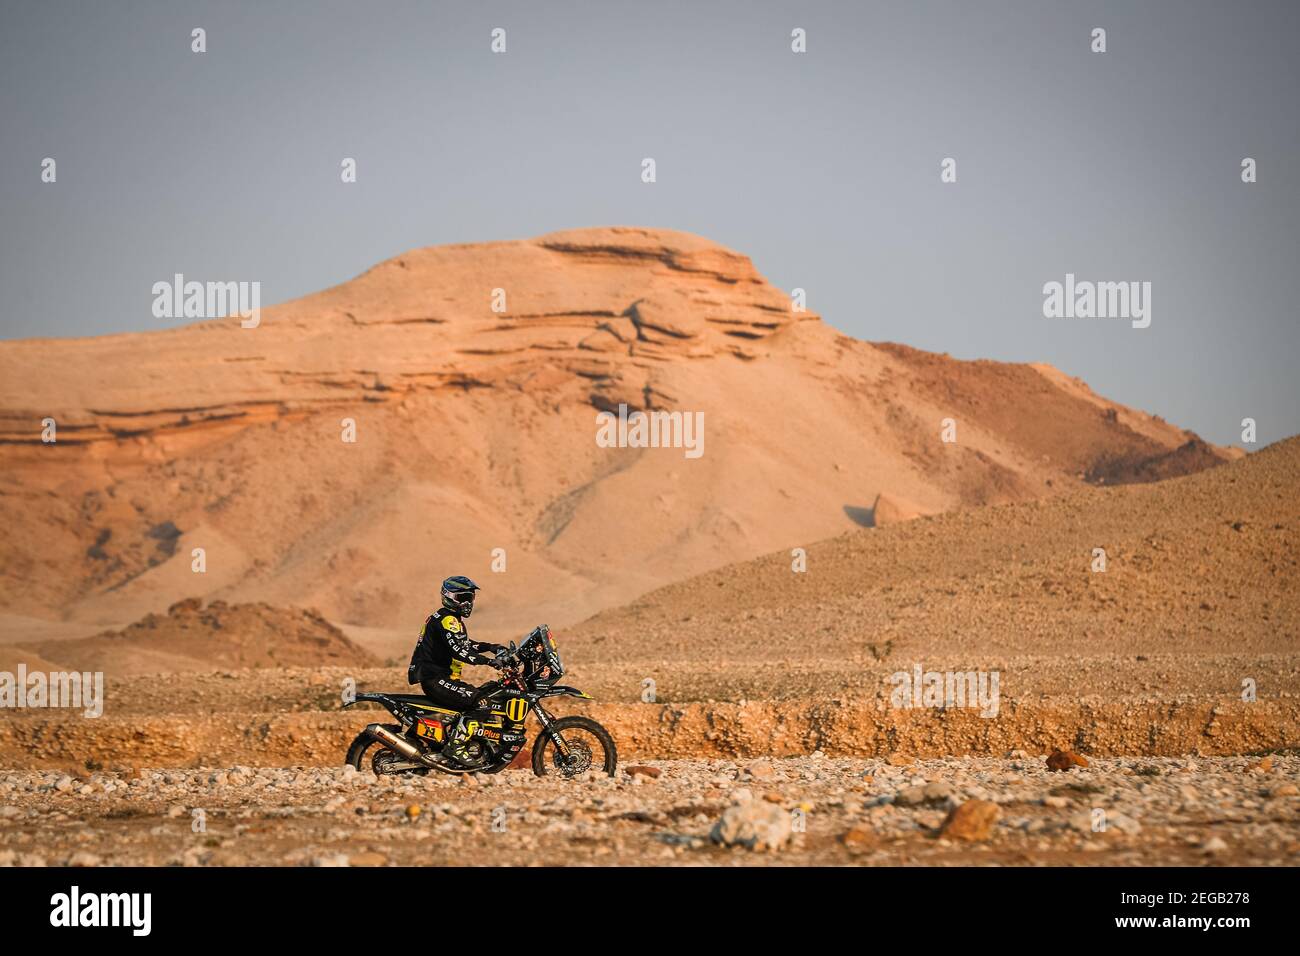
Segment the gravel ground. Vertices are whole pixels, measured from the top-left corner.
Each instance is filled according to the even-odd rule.
[[[520,771],[462,781],[444,776],[383,778],[339,767],[132,770],[71,775],[58,771],[0,772],[0,865],[275,865],[546,864],[1113,865],[1295,865],[1300,862],[1300,756],[1098,759],[1066,771],[1049,771],[1044,755],[1013,754],[1008,757],[919,760],[898,767],[878,759],[836,759],[820,755],[761,761],[692,760],[654,761],[621,767],[617,777],[564,781]]]

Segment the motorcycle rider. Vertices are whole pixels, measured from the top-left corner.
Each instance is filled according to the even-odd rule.
[[[500,657],[507,649],[504,645],[471,641],[464,621],[471,615],[478,585],[466,576],[455,575],[444,580],[441,587],[441,608],[427,619],[414,650],[408,670],[408,684],[419,683],[425,695],[438,706],[463,712],[475,706],[480,688],[459,679],[464,665],[486,665],[501,669]],[[463,716],[448,737],[447,753],[460,759],[466,739]],[[484,657],[485,653],[495,654],[494,658]]]

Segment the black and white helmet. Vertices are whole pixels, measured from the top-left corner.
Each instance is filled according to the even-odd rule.
[[[471,615],[476,591],[479,590],[479,586],[466,576],[457,575],[448,578],[442,583],[441,596],[444,606],[463,618]]]

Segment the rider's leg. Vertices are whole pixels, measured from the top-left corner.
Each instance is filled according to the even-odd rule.
[[[428,675],[421,680],[420,684],[425,696],[429,697],[437,706],[462,711],[469,709],[474,700],[477,688],[473,685],[452,678],[448,675]]]
[[[453,678],[448,674],[426,674],[420,682],[424,694],[437,706],[456,711],[462,715],[449,723],[444,742],[444,752],[454,756],[459,756],[468,737],[466,730],[464,712],[473,708],[476,702],[477,687]]]
[[[464,764],[469,763],[464,746],[470,738],[467,712],[471,712],[482,705],[481,695],[486,691],[490,691],[494,684],[489,684],[481,688],[453,678],[448,675],[433,675],[420,682],[426,696],[439,706],[459,711],[462,715],[450,723],[442,752]]]

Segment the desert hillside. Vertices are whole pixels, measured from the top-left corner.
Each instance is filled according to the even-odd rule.
[[[270,607],[262,604],[230,605],[218,600],[204,607],[199,599],[188,599],[171,606],[164,615],[152,613],[125,628],[76,639],[39,642],[30,647],[19,644],[0,645],[0,660],[23,661],[29,669],[100,671],[118,676],[227,669],[326,666],[372,667],[382,663],[314,610]]]
[[[676,700],[788,697],[887,692],[886,675],[918,663],[941,670],[1002,669],[1004,694],[1074,697],[1238,699],[1243,678],[1255,679],[1260,699],[1300,694],[1300,595],[1300,438],[1289,439],[1221,468],[1159,483],[1074,491],[1052,499],[965,510],[882,528],[850,532],[808,547],[805,572],[794,572],[790,552],[780,552],[675,583],[561,632],[569,659],[594,671],[655,677],[661,696]],[[1105,571],[1093,571],[1096,548],[1105,550]]]
[[[1043,498],[1084,486],[1183,475],[1233,456],[1153,416],[1110,403],[1055,369],[951,358],[846,338],[765,281],[746,257],[693,235],[617,227],[560,233],[532,240],[420,249],[382,263],[349,283],[264,311],[256,329],[225,318],[168,330],[77,340],[0,342],[0,633],[8,642],[83,637],[191,598],[317,607],[334,623],[395,635],[384,650],[413,638],[443,575],[466,572],[487,586],[477,623],[479,636],[513,635],[541,620],[562,625],[689,575],[856,528],[969,506]],[[704,413],[703,454],[688,458],[684,449],[598,447],[596,412],[619,407]],[[57,442],[40,441],[45,417],[57,422]],[[955,420],[955,443],[941,441],[942,421]]]

